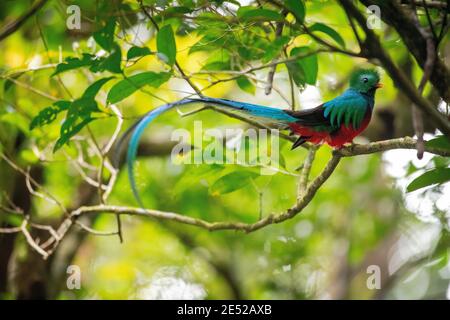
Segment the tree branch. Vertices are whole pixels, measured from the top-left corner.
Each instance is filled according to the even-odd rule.
[[[40,9],[44,6],[47,1],[48,0],[37,0],[30,8],[30,9],[21,16],[16,20],[15,20],[3,27],[0,31],[0,41],[1,41],[16,31],[31,17]]]
[[[354,144],[336,151],[336,153],[344,157],[348,157],[360,155],[369,154],[391,150],[396,149],[415,149],[416,147],[417,140],[410,137],[409,137],[380,141],[367,144]],[[425,151],[431,153],[442,156],[446,157],[450,156],[450,151],[446,149],[442,149],[433,147],[429,147],[425,145]]]
[[[294,217],[299,213],[311,202],[319,188],[324,184],[334,171],[342,158],[375,153],[396,149],[415,149],[417,141],[409,137],[375,142],[364,145],[356,144],[333,151],[333,155],[323,170],[311,183],[307,184],[307,178],[309,174],[315,151],[311,150],[303,167],[302,176],[300,180],[299,195],[295,204],[284,212],[277,214],[271,214],[261,219],[254,223],[230,222],[224,221],[212,222],[201,219],[193,218],[182,214],[157,210],[134,207],[109,205],[103,204],[88,206],[82,206],[70,212],[55,232],[50,232],[50,238],[44,243],[48,244],[55,243],[53,247],[46,251],[40,245],[38,250],[34,241],[30,244],[45,258],[49,257],[54,251],[60,241],[77,221],[80,217],[91,214],[106,213],[111,213],[117,215],[131,215],[147,217],[176,222],[202,228],[210,231],[225,230],[231,230],[242,231],[248,233],[253,232],[273,224],[285,221]],[[425,151],[442,156],[450,156],[450,150],[425,146]],[[30,243],[30,236],[27,230],[24,230],[26,223],[20,229]],[[17,232],[17,229],[0,229],[0,233]],[[101,235],[114,235],[118,232],[108,232]]]
[[[279,214],[272,214],[262,219],[255,223],[229,222],[209,222],[205,220],[189,217],[181,214],[156,210],[133,207],[129,207],[106,205],[101,205],[81,207],[71,213],[72,219],[88,214],[103,213],[108,213],[132,215],[150,217],[164,220],[168,220],[199,227],[212,231],[223,230],[234,230],[243,231],[247,233],[253,232],[271,224],[280,223],[297,215],[312,199],[317,191],[330,176],[338,164],[341,157],[340,155],[334,155],[323,171],[311,184],[306,190],[304,195],[294,206],[283,213]]]

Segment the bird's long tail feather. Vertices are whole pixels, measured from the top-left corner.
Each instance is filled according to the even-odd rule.
[[[229,100],[206,97],[199,98],[184,99],[171,103],[166,104],[150,111],[141,118],[123,135],[118,144],[117,150],[117,155],[120,155],[122,145],[131,133],[126,156],[126,161],[130,185],[134,196],[141,207],[144,207],[136,186],[136,182],[134,176],[134,164],[136,157],[140,139],[145,129],[156,117],[173,108],[193,103],[206,103],[219,108],[224,108],[230,111],[239,113],[246,117],[258,120],[263,123],[270,123],[271,125],[284,126],[288,123],[296,120],[296,119],[280,109]]]

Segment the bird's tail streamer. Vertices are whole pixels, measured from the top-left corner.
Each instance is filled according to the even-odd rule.
[[[143,116],[133,125],[127,130],[118,142],[116,157],[116,164],[120,156],[123,143],[127,141],[127,137],[131,134],[126,155],[126,160],[129,182],[134,196],[141,207],[144,207],[138,192],[134,175],[134,164],[136,157],[140,139],[145,129],[156,117],[169,110],[178,107],[194,103],[205,103],[220,108],[224,108],[228,111],[235,111],[249,118],[258,120],[262,123],[270,123],[272,127],[275,123],[279,127],[284,126],[288,123],[297,120],[289,115],[283,110],[264,106],[223,99],[204,97],[198,98],[189,98],[166,104],[152,110]]]

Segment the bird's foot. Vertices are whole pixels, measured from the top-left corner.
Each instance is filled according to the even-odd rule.
[[[339,146],[334,148],[334,153],[338,154],[342,152],[340,151],[344,151],[344,153],[346,153],[345,151],[353,152],[355,146],[358,146],[352,141],[343,144]]]
[[[356,144],[352,141],[350,142],[345,143],[340,147],[343,148],[349,148],[347,149],[353,150],[353,148]]]

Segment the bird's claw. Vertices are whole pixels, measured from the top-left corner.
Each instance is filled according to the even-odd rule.
[[[354,141],[350,142],[344,143],[342,147],[341,148],[343,148],[343,147],[353,149],[353,146],[356,145],[352,142]]]
[[[341,150],[342,152],[344,148],[345,149],[348,151],[353,152],[354,148],[357,144],[356,145],[353,141],[351,142],[347,142],[340,146],[335,148],[333,153],[335,154],[339,154]]]

